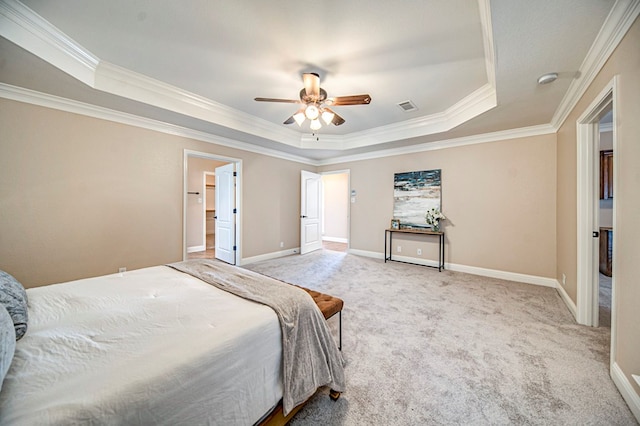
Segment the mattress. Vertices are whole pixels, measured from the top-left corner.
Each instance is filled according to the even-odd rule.
[[[29,289],[29,330],[17,344],[15,356],[0,393],[0,424],[17,425],[46,424],[236,424],[249,425],[255,423],[282,398],[281,366],[282,351],[280,326],[275,312],[270,308],[229,294],[188,275],[163,265],[124,273]]]

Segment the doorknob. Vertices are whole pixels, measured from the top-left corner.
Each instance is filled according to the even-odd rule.
[[[307,218],[307,216],[305,215],[303,215],[299,217],[303,218]]]

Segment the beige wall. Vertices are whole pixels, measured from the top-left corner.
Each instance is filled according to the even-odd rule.
[[[315,171],[315,167],[303,165],[289,161],[272,158],[255,154],[251,162],[243,162],[243,182],[244,192],[242,208],[243,212],[243,239],[245,246],[243,253],[244,258],[300,247],[300,190],[301,170]],[[280,248],[280,242],[284,242],[284,248]]]
[[[564,272],[567,276],[566,292],[576,302],[576,274],[577,262],[576,231],[577,215],[576,192],[576,121],[614,76],[618,75],[617,124],[616,166],[618,179],[615,191],[616,213],[616,228],[614,232],[614,264],[613,269],[615,300],[615,322],[617,333],[614,362],[618,364],[638,394],[640,390],[630,374],[640,374],[640,308],[640,286],[637,281],[640,276],[640,222],[639,218],[640,206],[640,74],[640,21],[636,21],[558,132],[558,214],[557,218],[558,236],[558,277]]]
[[[121,266],[133,269],[181,260],[183,251],[183,151],[187,149],[241,159],[243,163],[243,186],[242,215],[244,230],[241,246],[243,258],[282,250],[278,242],[283,241],[286,248],[299,247],[299,186],[301,164],[125,125],[8,100],[0,99],[0,219],[0,268],[14,275],[28,287],[117,272]]]
[[[324,227],[323,238],[328,238],[334,240],[347,240],[348,236],[349,204],[349,177],[348,173],[335,173],[322,175],[324,207]]]
[[[446,261],[455,264],[546,277],[555,277],[556,265],[555,231],[556,189],[556,136],[547,135],[480,144],[334,165],[323,167],[322,171],[350,169],[351,188],[357,191],[357,201],[351,205],[351,222],[350,245],[352,249],[381,253],[384,249],[384,229],[388,228],[393,214],[393,173],[435,169],[442,169],[442,209],[447,218],[443,223],[446,234]],[[404,242],[402,255],[417,257],[416,241]],[[425,242],[424,258],[435,250]]]

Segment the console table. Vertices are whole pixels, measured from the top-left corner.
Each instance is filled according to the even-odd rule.
[[[391,228],[385,230],[385,244],[384,253],[385,263],[388,261],[394,261],[403,262],[397,260],[392,259],[392,255],[393,249],[392,244],[393,234],[396,233],[430,236],[437,236],[439,240],[439,253],[438,266],[426,265],[421,265],[436,268],[440,271],[444,269],[445,257],[445,247],[444,232],[440,231],[435,231],[423,229],[395,229]],[[389,250],[389,254],[387,257],[387,247]],[[411,263],[418,264],[413,262],[404,262],[405,263]]]

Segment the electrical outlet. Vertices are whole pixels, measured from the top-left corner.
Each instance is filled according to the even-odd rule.
[[[417,255],[422,255],[422,249],[418,248],[417,251]]]
[[[126,267],[120,267],[118,270],[118,272],[122,274],[122,273],[126,272]]]
[[[284,242],[280,242],[280,248],[283,248],[284,246]]]
[[[397,246],[397,252],[401,253],[400,252],[402,251],[402,247],[401,246]]]
[[[565,286],[566,284],[566,276],[563,272],[562,277],[562,285]]]

